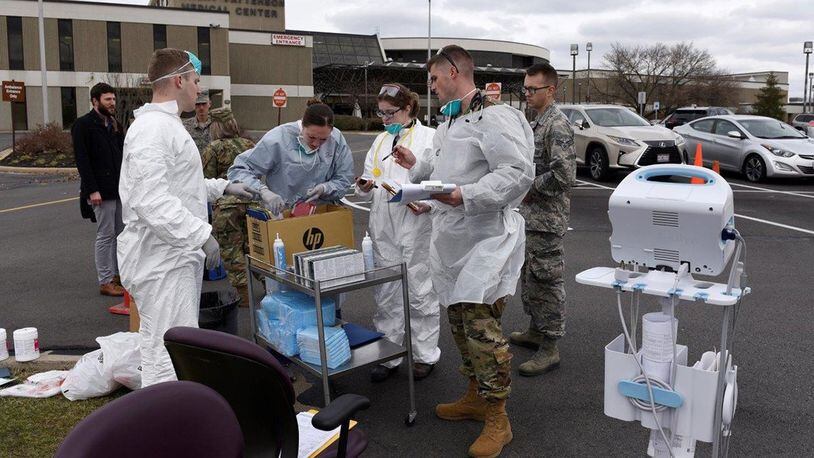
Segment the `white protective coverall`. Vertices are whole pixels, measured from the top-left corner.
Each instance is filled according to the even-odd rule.
[[[368,201],[372,200],[368,231],[373,241],[375,263],[377,267],[391,266],[403,263],[407,263],[411,316],[411,333],[414,361],[433,365],[440,359],[439,338],[439,304],[437,295],[433,290],[429,269],[429,249],[432,230],[431,215],[425,214],[416,216],[406,205],[388,202],[391,196],[386,190],[380,187],[365,193],[357,188],[357,195]],[[404,315],[401,282],[390,282],[376,287],[374,293],[377,306],[373,319],[376,329],[384,334],[389,341],[402,345],[404,336]],[[392,157],[381,160],[392,151],[394,136],[384,131],[375,140],[367,154],[362,178],[391,184],[397,191],[401,183],[409,183],[409,171],[395,163]],[[402,130],[398,144],[410,149],[417,157],[429,160],[435,130],[422,125],[417,120],[412,128]],[[394,367],[401,363],[401,359],[385,362],[386,367]],[[376,178],[374,171],[377,167],[380,173]]]
[[[227,174],[229,180],[245,183],[259,192],[262,185],[266,185],[271,191],[280,196],[290,206],[305,198],[307,190],[319,184],[326,185],[326,192],[321,196],[320,201],[337,201],[343,198],[353,181],[353,160],[349,146],[339,129],[333,128],[330,136],[314,154],[304,154],[299,151],[298,137],[301,131],[301,120],[276,127],[264,135],[254,148],[247,150],[236,157]]]
[[[467,113],[439,126],[433,141],[433,153],[429,161],[419,159],[410,172],[411,181],[415,183],[429,179],[459,185],[464,203],[456,207],[434,201],[432,239],[430,251],[430,264],[434,288],[442,305],[446,307],[458,303],[492,304],[502,297],[514,294],[525,257],[525,220],[516,210],[528,190],[534,177],[533,159],[534,149],[533,132],[521,112],[503,103]]]
[[[172,101],[158,104],[148,103],[134,112],[135,118],[125,137],[119,192],[121,198],[125,228],[118,237],[117,252],[122,283],[136,303],[140,317],[142,387],[176,379],[175,372],[163,341],[163,335],[170,327],[181,326],[197,327],[201,286],[205,256],[201,249],[212,231],[207,221],[207,201],[213,201],[222,196],[229,181],[220,179],[204,180],[200,155],[196,146],[179,117],[177,103]]]

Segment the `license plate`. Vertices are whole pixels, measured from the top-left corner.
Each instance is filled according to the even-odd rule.
[[[669,153],[666,153],[662,154],[657,154],[657,162],[662,163],[668,162],[670,161],[670,157]]]

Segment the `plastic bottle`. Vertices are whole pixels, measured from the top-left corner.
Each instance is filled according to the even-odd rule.
[[[37,329],[32,327],[18,329],[13,332],[13,336],[15,352],[15,360],[18,362],[25,362],[34,360],[39,358],[40,354]]]
[[[8,348],[7,341],[7,333],[4,328],[0,328],[0,362],[8,358],[9,358]]]
[[[373,245],[372,240],[366,231],[362,244],[362,250],[365,266],[365,270],[374,270],[375,266],[373,251]]]
[[[273,250],[275,263],[275,267],[280,270],[285,271],[287,270],[286,252],[284,243],[277,232],[276,238],[273,244]],[[280,291],[286,291],[282,283],[278,283],[278,287]],[[278,271],[278,275],[282,275],[282,273]]]

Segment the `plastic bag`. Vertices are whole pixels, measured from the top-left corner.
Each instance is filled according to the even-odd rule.
[[[69,372],[67,377],[63,383],[61,388],[63,395],[71,401],[82,400],[106,395],[111,393],[118,388],[120,384],[104,373],[104,358],[102,350],[100,349],[83,355],[73,368]]]
[[[139,333],[125,332],[120,332],[104,337],[100,337],[95,340],[100,344],[103,355],[103,370],[105,377],[112,379],[132,390],[141,389],[141,360],[140,347],[141,339]]]
[[[45,398],[53,396],[60,392],[60,386],[66,378],[68,371],[63,371],[54,370],[32,375],[28,377],[24,383],[0,390],[0,396],[9,396],[35,398]]]

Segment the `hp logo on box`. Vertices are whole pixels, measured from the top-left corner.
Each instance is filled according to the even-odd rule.
[[[321,248],[324,242],[324,235],[322,231],[316,227],[312,227],[305,231],[303,235],[303,245],[309,250],[313,250]]]

